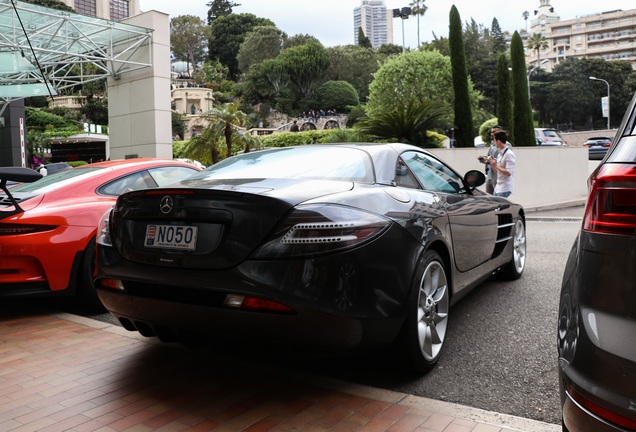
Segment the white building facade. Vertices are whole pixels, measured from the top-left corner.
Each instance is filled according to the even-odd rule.
[[[632,62],[632,68],[636,69],[636,9],[606,11],[577,17],[573,19],[562,20],[550,4],[550,0],[541,0],[540,8],[536,10],[529,30],[529,34],[540,33],[545,37],[548,46],[539,53],[535,50],[526,50],[528,66],[542,63],[541,67],[549,71],[559,62],[571,57],[578,58],[601,58],[607,60],[627,60]]]
[[[358,29],[361,27],[365,35],[371,42],[373,48],[377,48],[385,44],[393,44],[393,38],[392,10],[387,9],[384,0],[363,0],[361,6],[354,8],[354,43],[358,45]]]

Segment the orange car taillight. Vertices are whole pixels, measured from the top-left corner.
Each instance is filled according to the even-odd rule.
[[[618,414],[600,406],[586,398],[568,385],[566,389],[571,398],[582,407],[593,414],[614,424],[630,430],[636,430],[636,421],[622,416]]]
[[[633,165],[615,164],[605,164],[589,178],[590,192],[583,220],[583,229],[587,231],[613,234],[636,235],[636,169]]]
[[[0,236],[13,235],[19,235],[30,234],[48,231],[54,230],[57,226],[50,225],[28,224],[0,224]]]

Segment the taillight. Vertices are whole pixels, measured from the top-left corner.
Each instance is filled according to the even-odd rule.
[[[295,311],[290,307],[281,303],[256,297],[228,294],[224,302],[225,306],[238,309],[255,311],[268,312],[287,314],[295,314]]]
[[[568,385],[566,389],[570,397],[582,407],[593,414],[614,424],[632,430],[636,430],[636,421],[624,417],[598,405],[585,397]]]
[[[375,238],[387,229],[391,221],[379,215],[348,207],[333,205],[303,205],[296,208],[276,230],[270,239],[255,252],[253,258],[285,258],[330,253],[358,246]]]
[[[0,224],[0,236],[13,235],[21,235],[30,234],[49,231],[54,230],[57,226],[50,225],[28,224]]]
[[[583,229],[587,231],[615,234],[636,235],[636,169],[633,165],[613,164],[604,164],[590,178],[589,182],[590,192],[583,220]]]
[[[107,246],[112,246],[112,243],[110,233],[110,217],[112,209],[111,208],[103,214],[98,224],[97,231],[97,236],[96,241],[98,245]]]

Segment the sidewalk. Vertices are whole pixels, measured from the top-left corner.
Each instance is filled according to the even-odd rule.
[[[117,326],[72,315],[0,309],[0,431],[76,432],[153,431],[270,431],[293,432],[301,431],[428,432],[559,432],[560,426],[408,395],[285,370],[235,357],[230,358],[204,350],[187,350],[179,346],[159,343]]]

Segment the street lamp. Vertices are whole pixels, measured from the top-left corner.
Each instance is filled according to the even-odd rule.
[[[610,86],[608,82],[606,80],[590,76],[589,79],[590,80],[600,81],[604,82],[607,86],[607,128],[609,131],[610,127]]]
[[[404,24],[404,20],[407,19],[412,12],[412,9],[409,7],[403,7],[400,9],[393,9],[393,18],[401,18],[402,22],[402,26],[403,46],[403,54],[405,51],[405,43]]]

